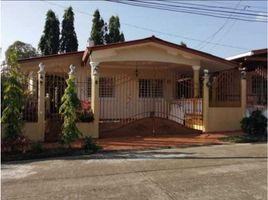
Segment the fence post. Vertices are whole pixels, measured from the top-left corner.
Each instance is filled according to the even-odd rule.
[[[203,85],[203,106],[202,110],[203,114],[203,132],[207,132],[208,131],[209,121],[208,123],[209,117],[209,86],[209,77],[208,70],[206,69],[204,70]]]
[[[45,65],[42,63],[39,64],[38,79],[38,116],[38,132],[37,130],[38,135],[36,139],[39,141],[44,141],[45,127],[45,69]]]
[[[91,60],[90,64],[91,68],[91,105],[94,116],[93,127],[94,125],[94,134],[93,132],[94,138],[99,138],[99,123],[100,109],[99,90],[99,63],[97,62],[92,62]]]
[[[247,86],[246,73],[245,69],[242,69],[241,72],[241,105],[242,117],[245,117],[246,113],[247,101]]]

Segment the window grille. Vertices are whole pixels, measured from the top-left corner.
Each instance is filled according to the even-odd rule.
[[[101,77],[99,80],[99,92],[100,97],[115,97],[115,79],[111,77]]]
[[[140,79],[139,82],[139,97],[142,98],[151,98],[153,97],[158,98],[162,98],[163,96],[163,80],[155,79]]]
[[[87,88],[87,96],[90,97],[91,97],[91,83],[92,85],[91,81],[91,77],[88,77],[87,82],[88,87]]]
[[[176,92],[175,94],[177,99],[184,98],[192,98],[193,96],[193,80],[190,78],[189,78],[185,77],[187,78],[182,78],[178,80],[177,79],[176,88]]]

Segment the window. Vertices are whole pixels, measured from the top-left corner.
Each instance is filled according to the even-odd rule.
[[[110,77],[103,77],[99,78],[99,93],[100,97],[114,97],[115,95],[115,79]],[[88,77],[88,86],[87,91],[88,97],[91,97],[91,77]]]
[[[154,97],[159,98],[163,97],[163,80],[155,79],[140,79],[139,82],[139,97],[142,98],[150,98]]]
[[[99,80],[99,87],[100,97],[115,97],[115,79],[110,77],[101,77]]]
[[[90,97],[91,97],[91,83],[92,85],[91,81],[91,77],[88,77],[87,82],[88,87],[87,88],[87,96]]]

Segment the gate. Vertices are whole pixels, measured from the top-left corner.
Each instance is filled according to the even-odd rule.
[[[51,74],[47,73],[46,75],[45,88],[45,109],[46,113],[45,116],[46,120],[45,131],[45,141],[48,142],[53,142],[58,141],[62,128],[62,124],[63,122],[61,117],[59,113],[59,108],[61,104],[61,98],[67,85],[66,86],[67,73],[55,73]]]
[[[192,74],[182,74],[175,69],[171,70],[164,67],[135,67],[133,69],[115,70],[114,73],[105,73],[106,71],[101,69],[101,76],[99,81],[100,109],[100,137],[118,136],[141,135],[173,134],[182,128],[185,133],[191,132],[186,128],[202,130],[202,98],[193,98],[193,85]]]
[[[267,68],[263,67],[259,67],[247,72],[247,106],[250,111],[257,109],[261,110],[266,108],[267,104]]]

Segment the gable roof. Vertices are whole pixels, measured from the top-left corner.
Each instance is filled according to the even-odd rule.
[[[231,66],[238,67],[238,64],[235,62],[226,60],[226,59],[215,56],[211,54],[200,51],[187,47],[186,47],[173,43],[163,40],[154,36],[152,36],[147,38],[135,40],[109,44],[103,45],[96,45],[91,47],[87,47],[87,48],[84,52],[83,59],[82,57],[83,62],[87,62],[88,58],[92,51],[96,51],[108,49],[130,46],[134,45],[143,44],[150,42],[156,43],[162,45],[169,47],[199,56],[208,59],[218,62],[231,65]]]

